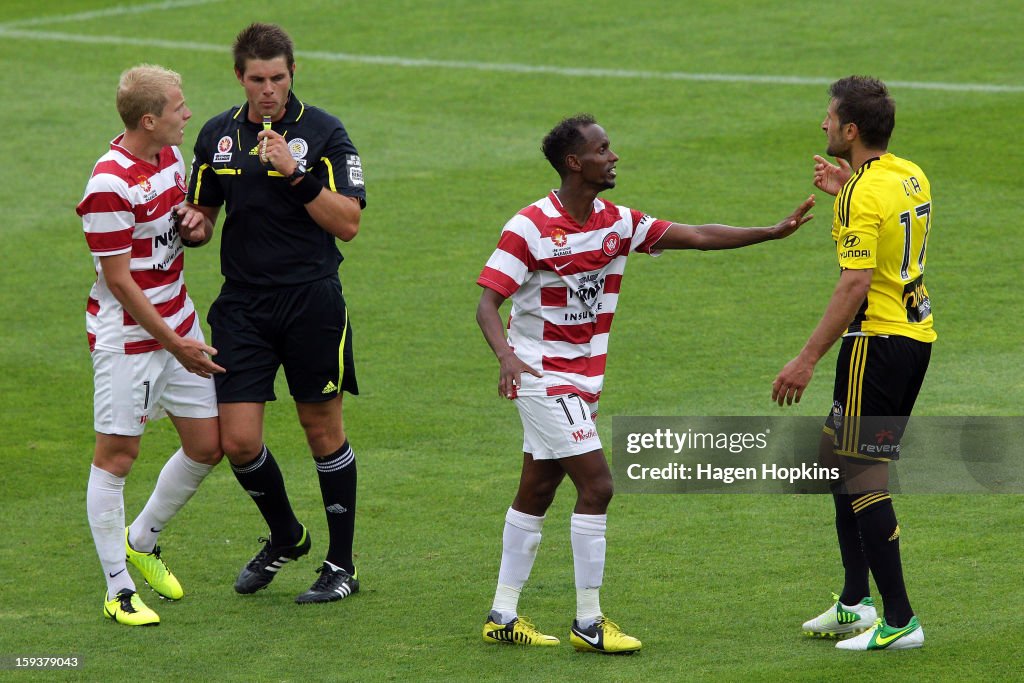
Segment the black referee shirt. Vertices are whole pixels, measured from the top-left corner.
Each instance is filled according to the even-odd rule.
[[[335,274],[343,258],[332,235],[318,226],[295,196],[285,177],[259,161],[257,136],[263,124],[247,121],[248,103],[215,116],[205,124],[197,138],[188,187],[187,200],[197,205],[211,207],[227,206],[221,244],[221,270],[228,283],[259,288],[288,286],[310,282]],[[290,93],[284,117],[272,125],[288,142],[293,156],[330,190],[359,199],[361,206],[365,206],[365,191],[360,159],[341,122],[335,117],[318,108],[306,105]]]

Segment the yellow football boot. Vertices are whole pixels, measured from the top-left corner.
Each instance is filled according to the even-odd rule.
[[[104,616],[109,619],[113,619],[118,623],[133,626],[152,626],[159,625],[160,619],[156,613],[146,606],[136,591],[126,588],[118,592],[114,599],[105,601],[104,608]]]
[[[586,629],[581,629],[575,619],[570,632],[570,642],[577,651],[613,654],[630,653],[640,650],[642,646],[641,641],[631,636],[624,634],[617,625],[602,616],[592,625]]]
[[[171,600],[180,600],[184,594],[182,587],[160,556],[160,549],[157,545],[152,552],[146,553],[136,551],[128,541],[128,527],[125,531],[126,558],[128,562],[138,569],[142,574],[147,584],[162,597]]]
[[[484,641],[490,643],[503,643],[528,646],[557,646],[560,642],[557,637],[541,633],[528,618],[520,616],[505,624],[500,624],[496,622],[489,616],[483,627],[482,636]]]

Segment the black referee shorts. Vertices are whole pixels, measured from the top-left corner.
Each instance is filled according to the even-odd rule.
[[[278,369],[283,365],[290,393],[295,401],[305,403],[323,402],[338,396],[341,391],[358,394],[352,347],[352,331],[340,281],[334,276],[303,285],[272,289],[252,289],[226,283],[210,309],[207,319],[211,327],[211,343],[218,351],[215,361],[226,369],[226,373],[214,375],[218,400],[222,403],[247,402],[265,402],[275,400],[274,384]]]
[[[834,435],[834,453],[847,457],[894,462],[900,458],[900,442],[924,379],[930,359],[931,344],[900,336],[850,336],[843,339],[837,361],[832,413],[825,420],[825,432]]]

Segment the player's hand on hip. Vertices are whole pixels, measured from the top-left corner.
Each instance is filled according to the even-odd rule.
[[[815,162],[813,182],[816,187],[832,195],[837,195],[852,174],[852,169],[849,163],[843,159],[837,158],[837,165],[831,163],[819,155],[813,157]]]
[[[175,357],[188,372],[204,377],[209,377],[213,374],[225,373],[225,369],[214,362],[210,357],[218,354],[216,349],[196,339],[188,338],[183,338],[178,348],[172,352]]]
[[[813,219],[813,214],[806,213],[815,206],[815,195],[810,195],[807,199],[802,202],[790,215],[778,223],[773,228],[773,238],[778,239],[785,238],[792,234],[801,226],[805,223]]]
[[[536,370],[522,361],[513,353],[509,353],[501,359],[498,393],[503,398],[512,399],[516,398],[521,382],[521,375],[526,372],[539,378],[543,377],[542,373]]]
[[[799,403],[805,389],[811,381],[815,365],[807,363],[798,356],[785,365],[774,381],[772,391],[772,401],[777,402],[779,406],[790,405],[795,402]]]
[[[271,165],[276,170],[287,177],[295,170],[297,163],[291,154],[287,141],[278,133],[272,130],[261,130],[257,136],[259,143],[259,156],[262,163]]]

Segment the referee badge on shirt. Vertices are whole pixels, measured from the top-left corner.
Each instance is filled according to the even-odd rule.
[[[288,141],[289,150],[292,157],[297,161],[304,160],[308,152],[308,143],[302,138],[295,138]]]
[[[346,164],[349,182],[353,186],[364,186],[363,174],[360,157],[357,155],[346,155]]]
[[[217,152],[213,158],[213,163],[225,163],[230,162],[232,155],[231,151],[233,143],[231,136],[222,136],[217,143]]]

